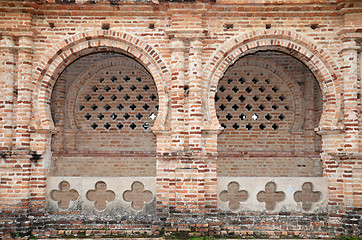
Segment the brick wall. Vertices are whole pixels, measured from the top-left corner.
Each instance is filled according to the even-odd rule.
[[[361,2],[352,0],[348,1],[255,1],[252,6],[246,1],[220,0],[216,2],[140,2],[120,1],[114,6],[108,1],[14,1],[0,0],[0,149],[0,213],[1,237],[38,235],[43,237],[76,234],[112,235],[143,234],[154,235],[173,232],[222,235],[268,236],[336,237],[341,234],[360,234],[360,138],[361,13]],[[75,212],[53,212],[46,208],[46,200],[50,193],[46,191],[48,177],[111,178],[156,176],[155,213],[152,217],[133,212],[123,217],[111,217],[96,211],[86,216]],[[251,178],[260,176],[275,178],[288,177],[321,177],[328,182],[328,208],[326,213],[252,211],[240,213],[218,211],[217,177]],[[243,75],[245,82],[241,84],[239,75]],[[104,229],[104,222],[111,229]]]

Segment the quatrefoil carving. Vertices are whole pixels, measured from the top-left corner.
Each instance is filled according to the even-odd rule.
[[[153,198],[153,196],[152,192],[148,190],[144,190],[144,184],[138,181],[135,181],[131,186],[132,190],[128,190],[123,193],[123,197],[125,201],[130,202],[131,202],[131,206],[134,210],[139,211],[143,210],[144,206],[145,208],[145,203],[146,203],[150,202]]]
[[[296,191],[294,194],[294,200],[297,202],[302,202],[302,206],[303,210],[307,211],[311,209],[313,203],[315,203],[319,201],[321,197],[321,192],[317,191],[313,191],[313,184],[310,182],[305,182],[302,186],[302,191]]]
[[[268,182],[265,186],[265,191],[260,191],[257,195],[257,200],[260,202],[265,202],[265,206],[267,210],[274,210],[277,202],[280,202],[284,200],[285,198],[285,193],[282,191],[276,191],[277,185],[273,182]]]
[[[74,201],[78,199],[79,195],[79,193],[74,189],[70,189],[70,185],[67,181],[63,181],[59,183],[59,190],[52,190],[50,193],[50,198],[53,200],[58,202],[57,204],[60,209],[68,209],[70,204],[70,201]]]
[[[239,190],[239,183],[235,182],[230,182],[228,185],[228,190],[225,190],[221,192],[219,196],[221,201],[225,202],[229,202],[229,204],[228,205],[230,210],[234,211],[238,210],[239,206],[240,206],[240,202],[246,201],[248,197],[248,195],[247,191],[243,190]]]
[[[109,190],[107,190],[107,186],[105,182],[101,181],[98,181],[95,185],[95,190],[89,190],[86,194],[87,199],[91,201],[95,201],[94,206],[96,210],[101,211],[105,210],[107,205],[106,202],[111,202],[115,200],[115,194],[113,191]]]

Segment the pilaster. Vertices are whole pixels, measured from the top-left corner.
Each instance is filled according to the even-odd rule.
[[[2,57],[1,61],[0,80],[0,92],[1,90],[0,99],[0,150],[11,150],[12,146],[13,118],[14,91],[15,77],[16,63],[15,58],[16,56],[15,41],[14,37],[10,36],[3,36],[0,42],[0,56]]]
[[[344,147],[346,152],[354,152],[358,150],[359,119],[358,102],[358,93],[357,70],[357,52],[358,48],[355,40],[344,41],[342,52],[343,60],[343,85],[344,107],[344,113],[345,135],[345,142]]]
[[[182,39],[175,38],[171,40],[171,79],[171,130],[171,151],[176,152],[185,151],[185,118],[184,114],[185,100],[185,92],[184,88],[185,84],[185,45]]]
[[[18,67],[17,101],[16,112],[15,139],[15,148],[18,150],[30,150],[30,133],[29,129],[31,116],[31,97],[32,91],[31,87],[32,67],[33,62],[32,58],[33,52],[33,37],[25,36],[21,36],[19,39],[19,43],[17,63]]]
[[[202,137],[201,133],[202,123],[202,81],[202,54],[203,44],[201,39],[194,39],[190,41],[189,64],[189,102],[188,108],[189,118],[189,145],[190,151],[195,153],[202,151]]]

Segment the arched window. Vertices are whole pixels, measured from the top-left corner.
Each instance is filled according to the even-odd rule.
[[[135,60],[125,55],[109,52],[105,52],[85,56],[75,61],[62,73],[57,81],[53,92],[51,105],[54,122],[59,132],[55,137],[52,145],[53,149],[54,167],[51,175],[62,176],[151,176],[155,174],[155,164],[156,138],[151,130],[158,112],[158,96],[156,86],[151,75],[142,65]]]
[[[314,76],[305,65],[296,59],[283,53],[272,51],[264,51],[243,57],[228,68],[218,85],[215,101],[216,112],[220,123],[224,130],[218,137],[218,150],[219,154],[218,169],[219,176],[321,176],[321,165],[319,159],[320,140],[313,130],[318,125],[321,109],[321,94]]]

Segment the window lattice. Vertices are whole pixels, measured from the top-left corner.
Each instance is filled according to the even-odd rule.
[[[244,131],[273,132],[283,130],[287,130],[293,119],[293,104],[292,97],[289,90],[278,77],[265,69],[253,66],[251,67],[232,68],[227,71],[224,77],[220,80],[215,98],[215,104],[217,115],[222,127],[224,127],[226,133],[234,131]]]
[[[77,98],[76,109],[76,118],[78,126],[83,129],[98,131],[121,130],[148,130],[153,124],[156,118],[158,110],[158,99],[156,87],[150,75],[144,70],[136,69],[125,67],[116,66],[110,68],[104,69],[93,76],[80,91]]]

